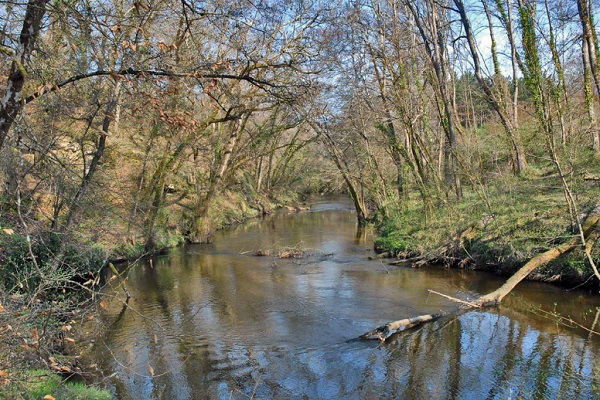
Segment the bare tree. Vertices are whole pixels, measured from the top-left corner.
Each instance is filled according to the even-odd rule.
[[[587,108],[593,147],[598,155],[600,152],[600,133],[595,112],[594,104],[598,98],[598,93],[600,93],[600,67],[598,63],[598,41],[596,31],[592,21],[593,10],[592,9],[593,2],[585,0],[577,0],[578,13],[582,29],[582,57],[584,73],[584,84]],[[592,77],[596,91],[592,90]]]
[[[434,72],[433,80],[436,93],[436,99],[443,128],[446,134],[447,144],[445,148],[445,174],[447,183],[453,186],[457,198],[462,198],[462,189],[459,171],[459,162],[457,158],[457,136],[458,128],[454,113],[453,98],[453,91],[451,87],[452,75],[448,51],[450,36],[450,27],[447,20],[446,7],[433,1],[426,0],[418,3],[404,2],[411,14],[422,40],[425,50]]]
[[[483,67],[479,56],[479,52],[476,39],[464,4],[462,0],[453,0],[460,18],[467,41],[471,57],[476,78],[484,92],[487,100],[497,114],[511,142],[515,161],[515,172],[519,174],[523,172],[527,166],[527,160],[518,135],[518,128],[515,124],[517,112],[513,111],[515,118],[511,119],[509,111],[506,107],[507,103],[503,97],[503,90],[494,87],[494,83],[501,79],[501,75],[495,41],[493,26],[489,9],[485,1],[482,2],[488,22],[488,27],[492,44],[491,48],[493,61],[494,73],[493,77],[485,76]]]

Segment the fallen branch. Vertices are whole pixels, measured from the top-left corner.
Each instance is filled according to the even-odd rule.
[[[481,308],[481,305],[476,303],[466,301],[456,298],[443,294],[433,290],[428,290],[428,292],[435,294],[455,302],[462,303],[460,304],[466,305],[472,308]]]
[[[459,299],[431,290],[429,292],[473,308],[479,308],[498,305],[506,295],[510,293],[514,287],[529,275],[533,270],[554,260],[563,255],[581,246],[590,260],[596,276],[600,275],[596,266],[591,259],[591,250],[600,235],[600,205],[587,217],[581,228],[581,236],[574,237],[570,240],[558,246],[548,250],[538,255],[530,260],[507,280],[500,288],[479,298],[473,302],[469,302]],[[427,322],[433,321],[446,314],[430,314],[388,323],[360,336],[361,339],[377,339],[383,342],[393,334],[399,331]],[[475,229],[471,226],[458,236],[459,243],[474,238]],[[430,259],[426,254],[417,264]],[[444,253],[449,249],[449,245],[439,249]],[[577,324],[568,318],[567,323]]]
[[[113,263],[109,263],[108,265],[111,270],[114,274],[114,278],[120,278],[120,281],[118,285],[122,287],[125,293],[126,297],[126,303],[128,303],[131,297],[131,296],[125,284],[125,280],[126,280],[121,273],[119,273],[115,266],[114,267]]]
[[[581,245],[581,238],[577,236],[566,242],[545,252],[540,254],[529,261],[509,278],[501,287],[494,291],[479,298],[476,303],[482,306],[490,306],[499,304],[505,296],[509,294],[515,286],[528,276],[533,270],[554,260],[562,255],[572,251]],[[598,227],[600,220],[600,215],[590,215],[582,228],[585,239],[595,236],[595,231]]]
[[[383,342],[392,335],[402,330],[405,330],[424,323],[434,321],[445,315],[446,314],[429,314],[390,322],[364,334],[359,337],[362,339],[376,339]]]

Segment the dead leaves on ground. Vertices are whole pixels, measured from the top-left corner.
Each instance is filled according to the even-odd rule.
[[[104,300],[103,300],[99,302],[99,306],[102,310],[106,311],[109,307],[108,303]]]
[[[10,383],[9,375],[6,371],[2,370],[0,370],[0,385],[4,385]]]
[[[74,372],[71,366],[66,365],[62,365],[53,357],[49,357],[48,360],[50,363],[50,368],[55,371],[59,373],[72,373]]]

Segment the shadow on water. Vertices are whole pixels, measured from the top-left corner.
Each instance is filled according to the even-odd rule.
[[[348,399],[383,398],[413,399],[600,398],[600,341],[583,331],[564,328],[529,311],[532,305],[553,309],[591,327],[600,299],[581,293],[567,293],[549,285],[523,284],[500,308],[469,312],[397,334],[385,345],[351,339],[387,321],[455,308],[449,301],[426,292],[430,289],[466,298],[495,289],[502,281],[490,274],[434,269],[416,270],[386,266],[378,260],[370,260],[373,232],[357,228],[354,216],[347,204],[322,202],[305,213],[279,214],[219,233],[213,244],[182,247],[150,264],[140,264],[130,271],[127,283],[132,296],[131,309],[124,310],[116,303],[103,314],[104,324],[111,327],[93,351],[105,375],[114,374],[107,382],[118,399],[205,399],[289,398]],[[251,256],[256,249],[276,249],[293,245],[308,251],[304,259],[285,259]]]

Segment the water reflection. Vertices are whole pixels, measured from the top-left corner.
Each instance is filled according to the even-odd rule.
[[[391,320],[454,308],[453,304],[428,293],[428,289],[466,297],[491,290],[501,283],[494,275],[434,269],[415,270],[385,266],[368,258],[373,239],[371,231],[357,231],[353,214],[345,207],[321,205],[316,212],[275,216],[221,233],[210,246],[190,246],[131,270],[127,281],[133,310],[124,311],[116,304],[103,315],[106,324],[113,324],[95,350],[106,374],[118,373],[110,381],[110,388],[118,399],[290,398],[349,399],[389,398],[410,399],[600,398],[600,363],[594,355],[599,353],[600,341],[581,332],[560,327],[527,311],[530,304],[541,302],[575,318],[590,327],[600,300],[581,294],[568,294],[547,285],[524,285],[500,308],[448,318],[396,336],[382,347],[375,343],[349,340],[382,323]],[[277,249],[283,246],[298,246],[312,251],[305,259],[282,259],[251,256],[255,249]]]

